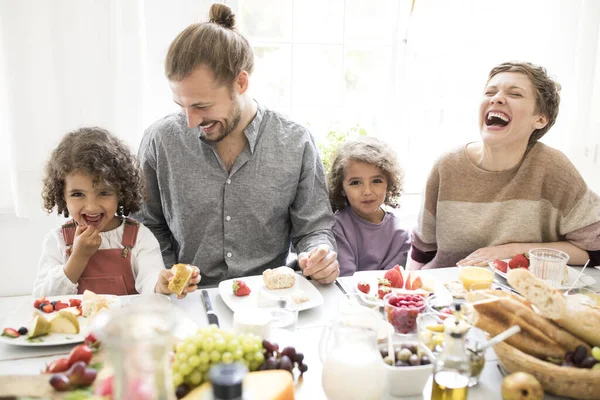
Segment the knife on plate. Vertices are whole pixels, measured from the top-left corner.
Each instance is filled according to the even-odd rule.
[[[212,306],[209,295],[207,290],[201,290],[201,296],[204,307],[205,308],[207,317],[209,324],[214,324],[218,326],[219,326],[219,322],[218,317],[214,311],[212,307]]]

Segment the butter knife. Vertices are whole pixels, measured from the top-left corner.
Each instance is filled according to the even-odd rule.
[[[206,313],[209,324],[214,324],[218,326],[219,326],[219,322],[218,317],[214,311],[212,307],[211,301],[207,290],[201,290],[201,295],[203,304],[206,311]]]

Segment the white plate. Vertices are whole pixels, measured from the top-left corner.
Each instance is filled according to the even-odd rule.
[[[227,306],[234,312],[238,310],[259,307],[259,300],[270,299],[275,304],[278,298],[291,296],[295,291],[302,291],[309,299],[308,301],[298,304],[298,310],[302,311],[322,305],[324,300],[320,292],[303,276],[297,273],[295,283],[293,287],[285,289],[271,290],[265,286],[262,275],[236,278],[246,283],[252,292],[247,296],[238,297],[233,294],[232,286],[235,279],[231,279],[220,282],[218,287],[221,297]]]
[[[52,333],[51,334],[32,339],[31,341],[27,339],[26,335],[22,335],[17,338],[11,338],[4,336],[0,336],[0,342],[12,345],[36,347],[74,344],[83,342],[88,333],[88,319],[80,316],[78,318],[80,329],[80,334],[74,334]],[[48,314],[35,309],[33,305],[35,299],[32,298],[21,304],[3,323],[2,330],[8,327],[17,330],[21,327],[25,327],[29,329],[30,324],[33,319],[35,314],[39,313],[47,317],[55,313]],[[82,300],[83,295],[67,295],[63,296],[49,296],[45,298],[49,301],[61,301],[68,303],[68,299],[77,299]],[[120,306],[120,301],[117,296],[105,295],[109,300],[111,307]]]
[[[564,285],[560,285],[555,288],[562,290],[566,290],[570,288],[577,278],[580,272],[581,271],[571,267],[568,267],[568,281]],[[585,274],[584,272],[577,283],[574,287],[577,288],[593,285],[596,281],[593,277]],[[488,266],[495,271],[499,275],[506,279],[507,273],[505,273],[495,269],[491,261]],[[511,260],[503,260],[508,263]]]
[[[386,271],[382,270],[380,274],[373,274],[374,271],[361,271],[355,272],[353,276],[354,282],[353,290],[357,293],[365,304],[375,307],[384,307],[384,301],[378,297],[378,278],[384,278]],[[369,283],[370,287],[370,293],[366,294],[358,290],[357,286],[359,282],[364,282],[362,281]],[[403,291],[407,289],[395,288],[391,288],[392,293],[393,292]]]

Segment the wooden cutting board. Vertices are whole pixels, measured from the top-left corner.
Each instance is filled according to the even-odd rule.
[[[22,375],[18,376],[6,375],[0,376],[0,396],[6,396],[25,397],[25,396],[49,399],[63,399],[69,392],[57,392],[50,386],[49,381],[51,374],[46,375]]]

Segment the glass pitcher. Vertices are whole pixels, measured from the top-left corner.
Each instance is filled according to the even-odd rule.
[[[383,361],[377,347],[377,333],[372,329],[363,327],[347,326],[335,322],[325,327],[319,345],[319,353],[323,363],[322,382],[323,388],[329,400],[380,400],[383,396],[386,376]]]
[[[113,400],[175,400],[175,395],[168,360],[169,355],[175,341],[174,333],[183,315],[170,303],[169,299],[161,295],[142,295],[124,307],[99,314],[93,322],[92,330],[101,342],[107,356],[107,360],[114,371]]]

